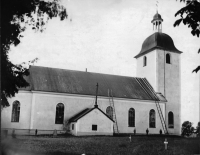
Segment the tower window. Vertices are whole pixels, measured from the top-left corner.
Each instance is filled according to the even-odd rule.
[[[129,114],[128,119],[129,127],[135,127],[135,110],[132,108],[129,109]]]
[[[20,102],[19,101],[15,101],[13,102],[12,113],[11,122],[19,122],[20,110]]]
[[[106,114],[112,119],[113,119],[113,108],[110,106],[108,106],[106,110]]]
[[[147,65],[147,57],[145,55],[143,58],[143,67]]]
[[[170,55],[168,52],[166,55],[166,62],[167,64],[171,64],[171,60]]]
[[[149,127],[151,128],[155,128],[156,127],[156,123],[155,110],[151,109],[149,115]]]
[[[173,112],[170,111],[168,114],[168,127],[170,128],[174,128],[174,117]]]
[[[58,103],[56,107],[56,113],[55,124],[63,124],[64,116],[64,105],[62,103]]]

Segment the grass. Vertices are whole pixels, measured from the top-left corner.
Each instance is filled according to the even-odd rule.
[[[103,136],[87,137],[59,136],[55,137],[49,136],[16,136],[16,138],[8,137],[5,139],[1,140],[2,149],[3,149],[2,155],[17,155],[15,154],[24,155],[69,155],[80,155],[84,153],[87,155],[119,155],[117,154],[124,155],[134,154],[137,155],[154,155],[161,154],[159,155],[178,154],[200,154],[200,139],[194,138],[190,138],[172,137],[168,136],[167,138],[169,146],[167,150],[164,149],[164,144],[165,136],[132,136],[132,141],[129,140],[128,135],[125,135],[116,137]]]

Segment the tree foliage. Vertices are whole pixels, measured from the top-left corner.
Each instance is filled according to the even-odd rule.
[[[27,26],[31,26],[33,30],[42,32],[44,30],[44,26],[48,21],[48,20],[58,16],[62,21],[67,17],[67,13],[65,8],[59,0],[44,1],[40,0],[2,0],[1,3],[2,14],[1,21],[1,44],[2,42],[1,51],[1,105],[4,107],[9,105],[7,98],[12,97],[18,92],[18,88],[22,87],[26,87],[29,85],[23,77],[28,75],[29,73],[28,69],[21,64],[17,65],[9,61],[8,57],[8,53],[12,44],[16,46],[20,43],[20,39],[22,36],[22,32],[26,30]]]
[[[182,129],[181,135],[183,136],[187,136],[187,137],[191,135],[194,131],[194,127],[192,127],[192,123],[188,121],[184,121],[186,122],[183,122],[182,127],[181,131]]]
[[[184,25],[188,25],[188,27],[192,29],[191,31],[192,35],[194,35],[195,37],[195,35],[199,37],[200,33],[200,2],[196,0],[179,0],[185,2],[186,4],[186,6],[177,11],[178,12],[174,15],[177,16],[179,15],[180,17],[179,19],[175,21],[174,26],[180,26],[178,25],[182,22]]]
[[[186,6],[182,8],[176,12],[175,16],[179,16],[180,17],[179,19],[175,21],[174,26],[175,27],[180,25],[180,23],[184,23],[183,24],[188,26],[191,30],[192,35],[195,36],[199,37],[200,33],[200,1],[198,0],[180,0],[180,2],[182,2],[186,3]],[[197,68],[192,71],[195,72],[197,73],[200,69],[200,66],[197,67]],[[198,52],[199,54],[200,52],[200,48]]]
[[[197,137],[200,137],[200,122],[198,122],[196,129]]]

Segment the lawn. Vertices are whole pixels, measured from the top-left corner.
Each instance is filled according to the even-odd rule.
[[[161,154],[159,155],[178,154],[200,154],[200,139],[194,138],[169,137],[167,137],[168,144],[168,148],[169,149],[165,150],[164,145],[165,136],[161,137],[157,136],[132,136],[132,141],[130,142],[128,134],[127,136],[113,137],[104,136],[100,137],[85,137],[59,136],[55,137],[35,136],[16,136],[16,139],[9,136],[5,139],[1,140],[2,149],[4,150],[2,154],[5,155],[50,155],[80,155],[84,153],[87,155],[107,155],[105,154],[112,155],[127,155],[131,154],[138,155],[138,154],[145,155],[150,154],[154,155]]]

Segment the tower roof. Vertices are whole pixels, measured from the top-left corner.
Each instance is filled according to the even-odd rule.
[[[154,16],[152,21],[150,22],[156,21],[154,20],[159,20],[163,21],[163,20],[160,14],[157,12]]]
[[[170,36],[164,33],[158,32],[155,33],[146,38],[142,45],[142,48],[139,54],[134,57],[137,58],[155,49],[161,49],[176,53],[183,53],[176,48],[172,39]]]

